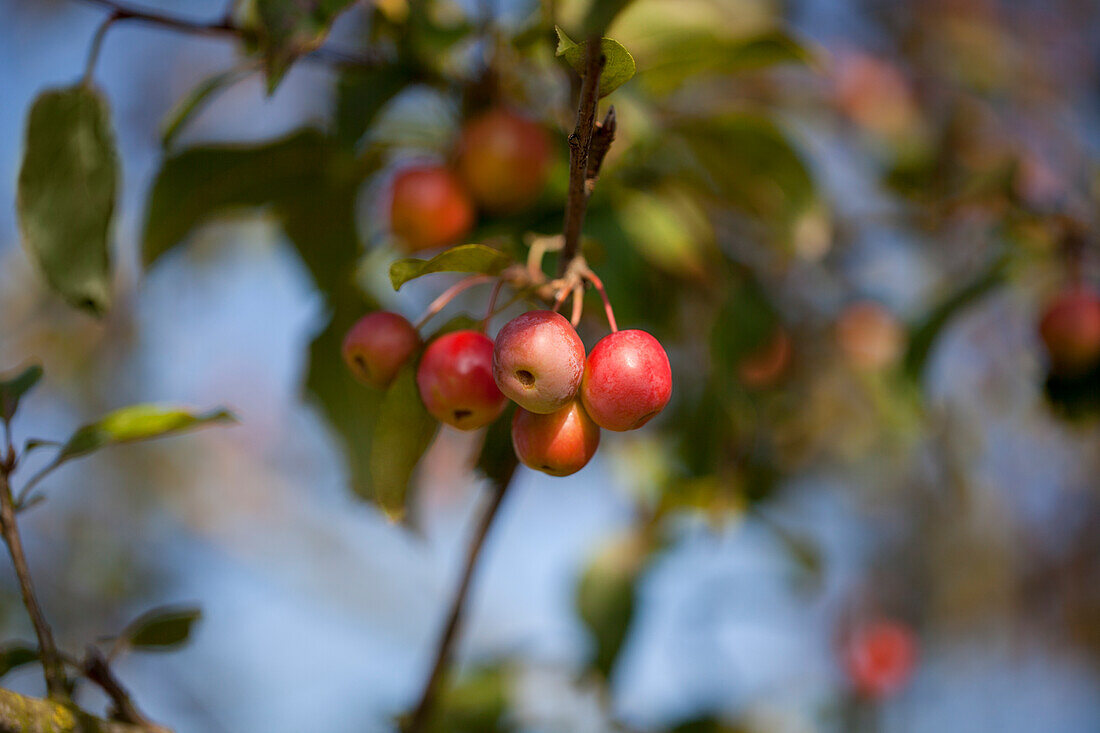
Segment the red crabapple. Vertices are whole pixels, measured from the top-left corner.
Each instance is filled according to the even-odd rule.
[[[417,374],[417,382],[421,398],[429,412],[440,421],[463,430],[473,430],[493,422],[505,408],[505,400],[492,377],[492,360],[493,342],[483,333],[471,330],[462,330],[443,335],[429,345],[421,359]]]
[[[569,321],[559,314],[544,309],[526,312],[509,321],[497,334],[493,356],[493,373],[497,384],[502,392],[526,410],[537,413],[549,413],[558,410],[574,399],[580,386],[585,366],[585,352],[584,345]]]
[[[588,356],[580,392],[585,410],[597,425],[613,431],[625,431],[641,427],[665,407],[671,396],[671,370],[667,355],[656,338],[644,331],[633,329],[614,332],[599,341]]]
[[[871,301],[863,301],[847,306],[838,317],[836,324],[836,334],[842,352],[850,364],[858,370],[875,371],[892,365],[899,360],[905,347],[907,338],[904,328],[895,315],[882,305]]]
[[[470,230],[474,220],[473,204],[458,179],[446,167],[432,165],[407,168],[396,175],[393,182],[390,215],[390,229],[408,251],[415,251],[439,248],[456,242]]]
[[[1079,288],[1059,294],[1046,308],[1039,325],[1039,333],[1047,351],[1053,371],[1065,376],[1077,376],[1100,363],[1100,295],[1089,289]]]
[[[866,697],[879,698],[895,693],[906,684],[915,665],[917,652],[917,642],[911,629],[903,623],[889,620],[879,620],[853,630],[846,642],[844,650],[844,662],[848,676],[857,692]]]
[[[577,472],[587,464],[597,450],[600,437],[600,429],[586,413],[580,402],[575,400],[557,411],[546,414],[533,413],[521,408],[517,409],[512,424],[513,447],[518,458],[525,465],[553,476],[566,476]]]
[[[420,345],[419,334],[409,321],[399,314],[384,311],[366,314],[349,329],[343,342],[342,349],[343,358],[355,377],[366,384],[379,388],[387,387],[401,368]]]
[[[498,213],[515,211],[530,205],[538,196],[546,182],[551,154],[550,141],[544,129],[532,120],[504,108],[495,108],[482,114],[466,124],[458,144],[457,171],[474,199],[485,209]]]

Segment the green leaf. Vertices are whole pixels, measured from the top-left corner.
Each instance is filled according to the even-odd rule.
[[[415,377],[415,364],[408,364],[398,375],[382,399],[371,445],[370,468],[373,483],[374,499],[391,520],[399,521],[404,518],[409,479],[436,431],[438,424],[422,405]]]
[[[28,117],[22,165],[19,173],[17,207],[24,245],[43,271],[50,286],[74,306],[100,315],[110,306],[111,262],[108,239],[119,182],[119,164],[106,100],[93,89],[84,85],[45,92],[34,101]]]
[[[812,64],[816,62],[815,54],[791,34],[778,30],[773,30],[748,38],[724,37],[713,31],[681,33],[662,40],[648,59],[638,56],[643,67],[639,77],[640,81],[657,93],[675,92],[686,80],[703,78],[709,74],[728,75],[783,64]]]
[[[0,646],[0,677],[7,675],[11,670],[24,665],[36,662],[41,658],[37,648],[21,642],[7,642]]]
[[[648,545],[641,536],[628,534],[613,539],[600,549],[583,573],[577,588],[575,601],[578,614],[588,629],[595,643],[593,665],[605,678],[609,678],[633,617],[636,599],[636,584],[649,553]]]
[[[370,466],[371,446],[377,416],[383,393],[365,386],[353,378],[341,355],[341,345],[347,330],[366,312],[377,308],[377,304],[366,300],[363,295],[349,287],[333,296],[334,310],[330,323],[310,344],[308,371],[305,384],[309,397],[321,412],[336,434],[334,442],[339,446],[346,460],[351,488],[358,496],[370,500],[373,496]]]
[[[12,377],[0,380],[0,420],[7,421],[11,420],[17,411],[20,401],[40,380],[43,375],[43,371],[40,365],[31,365]]]
[[[507,670],[497,666],[466,671],[460,677],[441,686],[439,697],[425,727],[427,733],[507,733],[516,729],[508,720],[509,700],[509,681],[512,677]],[[449,670],[448,679],[453,674]]]
[[[153,609],[143,614],[129,624],[120,636],[120,640],[132,648],[150,650],[168,650],[184,644],[188,639],[195,623],[202,618],[201,608],[193,607],[167,606]]]
[[[222,92],[253,73],[255,65],[247,65],[225,71],[211,76],[201,82],[177,102],[166,116],[161,125],[161,144],[166,148],[171,146],[177,136],[191,119],[200,112]]]
[[[599,83],[599,96],[604,97],[632,78],[635,72],[635,61],[629,52],[618,42],[608,38],[601,38],[601,52],[605,60]],[[558,36],[557,56],[561,56],[579,74],[584,72],[584,48],[570,39],[559,26],[555,28]]]
[[[399,290],[407,282],[428,274],[440,272],[460,272],[496,275],[513,262],[511,257],[502,251],[480,244],[468,244],[451,248],[428,260],[409,258],[396,261],[390,266],[390,278],[395,290]]]
[[[299,58],[320,47],[324,41],[336,16],[351,6],[355,0],[254,0],[254,29],[256,46],[263,58],[268,78],[268,93],[273,93],[291,65]]]
[[[369,69],[351,69],[341,74],[337,80],[335,118],[336,136],[344,142],[353,144],[363,136],[385,104],[413,81],[413,74],[406,65],[388,65]]]
[[[62,447],[55,461],[59,463],[88,454],[107,446],[149,440],[218,423],[235,422],[234,415],[223,409],[198,414],[182,409],[146,404],[140,404],[119,409],[77,430]]]

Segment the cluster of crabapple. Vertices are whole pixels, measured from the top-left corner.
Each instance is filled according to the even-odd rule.
[[[1039,334],[1048,355],[1051,371],[1060,377],[1072,379],[1086,375],[1100,365],[1100,294],[1086,286],[1074,286],[1060,293],[1046,306],[1039,324]]]
[[[390,204],[390,226],[393,234],[407,251],[431,250],[459,242],[473,227],[477,207],[492,214],[511,214],[530,205],[538,196],[546,183],[551,157],[551,144],[546,131],[535,122],[515,111],[505,107],[494,107],[469,120],[463,128],[450,165],[436,164],[415,165],[401,170],[393,180]]]
[[[666,352],[654,336],[642,330],[616,330],[600,340],[586,357],[584,345],[571,323],[557,312],[533,309],[518,316],[501,328],[494,340],[481,331],[468,329],[447,333],[430,342],[420,358],[415,375],[420,397],[427,411],[441,422],[465,431],[485,427],[500,417],[509,398],[518,405],[511,426],[513,446],[519,460],[529,467],[555,476],[567,476],[583,468],[597,451],[601,428],[623,432],[641,427],[664,408],[671,397],[671,369]],[[354,376],[375,387],[385,387],[420,348],[420,337],[408,319],[391,312],[374,312],[363,317],[348,333],[343,344],[343,355]]]

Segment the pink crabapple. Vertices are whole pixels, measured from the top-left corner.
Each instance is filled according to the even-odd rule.
[[[574,399],[580,386],[585,366],[585,352],[584,345],[569,321],[559,314],[545,310],[534,310],[521,314],[507,323],[497,334],[493,356],[493,375],[501,391],[525,410],[537,413],[551,413],[561,408]]]
[[[385,311],[378,311],[366,314],[349,329],[342,344],[342,355],[353,375],[362,382],[377,388],[386,388],[420,345],[420,335],[407,319],[396,313]]]

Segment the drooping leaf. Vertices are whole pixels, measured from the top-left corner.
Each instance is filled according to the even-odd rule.
[[[24,665],[36,662],[41,658],[37,648],[22,642],[7,642],[0,646],[0,677],[7,675],[11,670]]]
[[[35,387],[43,375],[43,371],[40,365],[31,365],[10,378],[0,379],[0,420],[7,421],[12,419],[16,412],[22,397]]]
[[[122,408],[78,429],[63,446],[55,460],[59,463],[88,454],[107,446],[148,440],[220,423],[236,422],[234,416],[226,410],[219,409],[203,413],[195,413],[185,409],[165,407],[148,404],[140,404]]]
[[[166,116],[161,125],[161,143],[166,148],[170,147],[177,136],[190,121],[222,92],[253,73],[255,67],[251,65],[234,68],[211,76],[202,81],[176,103]]]
[[[333,314],[330,323],[310,344],[308,371],[305,384],[309,397],[317,406],[336,435],[336,442],[346,460],[350,486],[355,494],[365,499],[371,499],[373,495],[370,467],[371,443],[379,408],[384,392],[366,386],[354,379],[344,363],[341,353],[342,341],[348,329],[365,313],[376,308],[377,304],[369,301],[360,293],[349,288],[333,297]]]
[[[632,78],[635,72],[635,61],[627,49],[618,42],[608,38],[601,38],[601,53],[605,59],[599,82],[599,96],[604,97]],[[580,75],[584,71],[584,46],[575,42],[567,36],[561,28],[556,28],[559,41],[555,55],[563,57],[570,66]]]
[[[152,650],[168,650],[184,644],[189,638],[194,626],[203,616],[200,608],[186,606],[167,606],[153,609],[143,614],[129,624],[120,636],[120,641],[135,649]]]
[[[370,466],[375,501],[392,521],[399,521],[404,517],[410,477],[436,431],[438,424],[422,404],[416,382],[414,364],[408,364],[398,375],[382,399],[371,445]]]
[[[647,544],[643,538],[634,533],[614,538],[600,549],[583,573],[577,588],[575,601],[578,614],[593,638],[595,650],[592,660],[593,667],[606,678],[610,676],[632,620],[636,601],[636,584],[649,552]]]
[[[253,20],[255,24],[256,46],[263,58],[268,80],[268,92],[273,92],[295,60],[319,47],[324,41],[336,16],[352,5],[355,0],[254,0]]]
[[[109,307],[111,286],[111,259],[108,239],[119,183],[119,165],[107,101],[91,87],[83,85],[45,92],[37,97],[28,116],[23,160],[19,175],[17,208],[22,236],[28,252],[44,273],[50,286],[72,305],[100,315]]]
[[[396,261],[390,266],[390,278],[395,290],[399,290],[407,282],[428,274],[442,272],[461,272],[497,275],[513,261],[505,252],[480,244],[468,244],[451,248],[428,260],[409,258]]]

